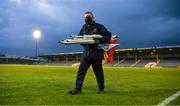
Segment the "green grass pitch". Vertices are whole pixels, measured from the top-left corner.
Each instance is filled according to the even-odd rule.
[[[0,65],[0,105],[6,105],[10,104],[17,105],[23,104],[25,105],[29,104],[36,105],[36,104],[41,105],[45,104],[50,105],[62,104],[67,105],[72,105],[70,104],[79,105],[95,105],[93,104],[99,105],[103,104],[104,105],[156,105],[166,98],[170,96],[176,92],[180,90],[180,69],[174,68],[155,68],[151,69],[147,68],[131,68],[109,67],[104,67],[105,81],[106,88],[105,89],[105,93],[101,94],[96,94],[97,86],[96,80],[92,68],[89,69],[86,76],[83,88],[82,94],[78,95],[69,95],[68,91],[73,88],[75,84],[76,74],[78,67],[62,66],[48,66],[14,65]],[[180,96],[170,103],[170,105],[180,105]]]

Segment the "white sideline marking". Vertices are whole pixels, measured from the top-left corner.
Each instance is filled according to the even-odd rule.
[[[178,91],[175,93],[171,96],[170,96],[157,105],[158,106],[165,106],[175,99],[179,96],[180,96],[180,91]]]

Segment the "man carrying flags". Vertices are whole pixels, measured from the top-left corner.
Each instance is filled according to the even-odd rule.
[[[104,76],[102,64],[102,60],[104,56],[103,51],[102,49],[98,47],[98,44],[106,43],[110,42],[111,36],[111,32],[110,32],[101,24],[95,22],[94,17],[92,13],[93,12],[88,11],[84,13],[85,23],[80,31],[79,35],[83,36],[84,35],[91,35],[95,34],[102,35],[102,38],[96,39],[95,40],[95,44],[82,44],[83,47],[84,45],[84,49],[83,54],[81,58],[81,62],[77,73],[76,86],[74,89],[69,91],[70,95],[71,93],[72,95],[81,93],[82,88],[84,80],[86,73],[90,66],[91,65],[92,65],[96,78],[98,86],[98,90],[97,93],[103,93],[104,91]]]

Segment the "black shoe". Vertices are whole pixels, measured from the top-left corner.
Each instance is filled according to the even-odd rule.
[[[99,94],[104,93],[104,89],[98,89],[97,93]]]
[[[81,90],[73,89],[75,90],[71,90],[70,89],[69,94],[74,95],[82,93],[81,92]]]

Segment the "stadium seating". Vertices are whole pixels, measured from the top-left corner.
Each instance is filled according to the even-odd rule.
[[[154,59],[141,59],[140,63],[136,64],[135,67],[146,67],[144,66],[151,62],[156,62],[156,60]]]
[[[124,61],[117,66],[124,67],[129,67],[135,63],[135,60],[126,60]]]
[[[169,68],[174,67],[178,67],[180,64],[180,59],[161,59],[161,62],[157,65],[160,67],[171,67]]]

